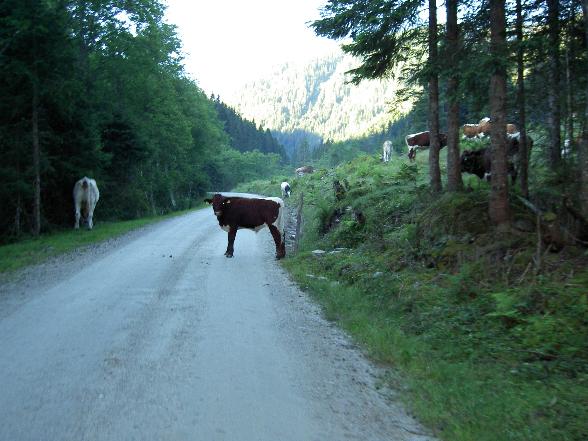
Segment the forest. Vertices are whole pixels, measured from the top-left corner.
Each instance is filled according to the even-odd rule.
[[[322,11],[322,18],[313,22],[312,26],[318,35],[343,41],[342,50],[359,58],[362,62],[349,72],[353,83],[399,75],[406,85],[396,98],[397,104],[409,98],[417,101],[410,112],[392,123],[378,134],[349,142],[325,143],[310,156],[328,166],[350,159],[360,152],[374,152],[385,139],[391,139],[398,153],[404,152],[404,135],[429,129],[432,138],[429,159],[430,188],[434,193],[442,190],[437,133],[447,133],[447,191],[458,191],[464,187],[460,171],[460,126],[465,123],[476,123],[483,117],[490,117],[493,129],[490,139],[493,155],[491,215],[496,224],[509,223],[505,124],[516,123],[522,140],[519,189],[523,197],[530,197],[529,172],[536,184],[534,197],[547,188],[553,197],[537,201],[547,209],[561,208],[565,199],[577,233],[585,234],[588,211],[588,154],[587,125],[588,103],[586,2],[548,0],[544,3],[531,1],[445,2],[446,23],[438,24],[436,1],[426,5],[416,1],[395,2],[391,1],[346,2],[333,0],[326,3]],[[533,144],[533,151],[527,144],[527,134]],[[529,170],[529,158],[533,167]]]
[[[165,5],[157,0],[124,1],[110,0],[7,0],[0,3],[0,154],[2,158],[0,165],[0,243],[73,225],[72,189],[75,182],[85,175],[97,180],[101,193],[99,220],[129,219],[188,208],[200,201],[204,191],[229,188],[242,181],[281,172],[285,153],[269,131],[232,113],[216,98],[207,96],[184,72],[181,43],[173,26],[164,21]]]

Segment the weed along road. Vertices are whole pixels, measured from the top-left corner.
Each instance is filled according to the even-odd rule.
[[[0,440],[225,440],[229,441],[428,440],[427,432],[403,411],[394,392],[380,387],[380,373],[336,327],[321,318],[320,312],[290,280],[274,259],[274,246],[269,232],[238,231],[234,259],[224,258],[227,236],[218,226],[210,208],[165,221],[121,239],[34,268],[0,285]]]

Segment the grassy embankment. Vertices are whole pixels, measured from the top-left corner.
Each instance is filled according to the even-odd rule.
[[[78,230],[70,229],[44,234],[37,238],[26,238],[17,242],[0,246],[0,273],[12,272],[27,266],[41,263],[52,257],[72,251],[79,248],[98,243],[120,236],[128,232],[165,219],[187,213],[192,210],[186,210],[172,213],[167,215],[144,218],[134,220],[114,222],[98,222],[91,231],[83,227]]]
[[[535,216],[513,198],[514,217],[520,229],[499,235],[491,228],[487,213],[488,184],[472,176],[463,175],[471,191],[453,195],[430,196],[427,187],[426,152],[413,166],[395,157],[392,164],[381,164],[375,157],[363,157],[332,170],[321,170],[305,178],[288,179],[293,188],[292,205],[304,190],[304,235],[299,253],[283,262],[296,281],[322,304],[326,316],[346,329],[376,360],[394,367],[399,376],[390,374],[389,382],[404,390],[409,408],[440,438],[447,441],[564,440],[587,440],[588,432],[588,255],[585,248],[568,247],[556,253],[542,251],[540,265],[537,259],[537,234],[534,230]],[[278,195],[280,179],[241,186],[239,190]],[[336,179],[346,187],[337,201],[332,187]],[[318,257],[311,252],[318,248],[327,252]]]

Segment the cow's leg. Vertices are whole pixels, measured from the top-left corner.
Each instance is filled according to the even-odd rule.
[[[285,244],[280,233],[280,232],[276,226],[271,224],[267,224],[270,231],[274,240],[276,247],[276,258],[279,259],[284,258],[286,254],[285,248]]]
[[[80,211],[80,207],[76,204],[75,211],[75,222],[74,227],[75,229],[79,229],[79,223],[81,215]]]
[[[235,227],[231,226],[229,231],[228,234],[228,245],[225,254],[226,257],[231,258],[233,257],[234,249],[234,243],[237,231],[237,227]]]
[[[93,227],[93,210],[90,210],[88,214],[88,228],[91,230]]]
[[[410,161],[415,161],[416,157],[416,147],[410,146],[412,147],[409,147],[408,157]]]

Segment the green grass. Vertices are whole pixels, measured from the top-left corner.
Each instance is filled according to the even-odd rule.
[[[281,182],[289,180],[286,176],[279,176],[281,177],[276,177],[270,180],[258,180],[250,182],[237,185],[237,187],[233,191],[237,192],[241,192],[257,194],[265,196],[281,197]]]
[[[533,263],[537,233],[496,234],[489,225],[487,213],[488,184],[464,175],[468,192],[431,198],[428,192],[426,154],[420,154],[414,166],[402,161],[383,165],[373,157],[362,157],[331,170],[319,170],[312,175],[288,180],[294,189],[291,203],[297,202],[300,191],[305,193],[304,232],[299,253],[282,261],[295,280],[321,304],[327,317],[346,329],[378,362],[395,368],[388,381],[402,390],[408,407],[441,439],[449,441],[560,440],[578,441],[588,439],[588,254],[585,249],[573,247],[545,255],[542,269],[535,274]],[[341,200],[334,199],[333,180],[344,183],[347,192]],[[516,219],[534,220],[514,199],[513,212]],[[315,248],[331,251],[339,247],[346,249],[317,258],[310,253]],[[271,191],[276,183],[258,181],[254,187]],[[332,219],[338,219],[331,229],[325,227]],[[357,213],[362,213],[365,222],[358,222]]]
[[[452,305],[442,306],[452,298],[444,290],[428,284],[409,272],[398,273],[382,284],[391,285],[387,293],[383,291],[378,278],[369,283],[341,283],[337,272],[330,269],[329,257],[318,258],[302,253],[283,262],[298,283],[322,305],[325,316],[345,329],[366,349],[373,359],[397,369],[401,375],[392,377],[393,385],[403,390],[406,403],[425,425],[429,427],[442,439],[454,441],[551,440],[586,440],[588,415],[588,375],[581,367],[576,370],[559,369],[548,362],[525,358],[524,345],[514,342],[502,326],[483,317],[483,305]],[[423,292],[405,288],[403,298],[397,298],[401,286],[413,286],[420,280]],[[349,255],[345,260],[347,266],[357,262],[358,256]],[[485,323],[478,326],[471,320],[470,313]],[[310,275],[325,275],[329,280],[313,279]],[[338,256],[334,267],[342,264]]]
[[[144,218],[134,220],[114,222],[98,222],[91,231],[81,227],[79,230],[70,229],[42,235],[38,238],[27,238],[15,243],[0,246],[0,273],[12,272],[27,266],[41,263],[52,257],[69,252],[82,247],[102,242],[109,239],[114,238],[141,227],[172,217],[187,213],[188,211],[173,212],[169,215]]]

